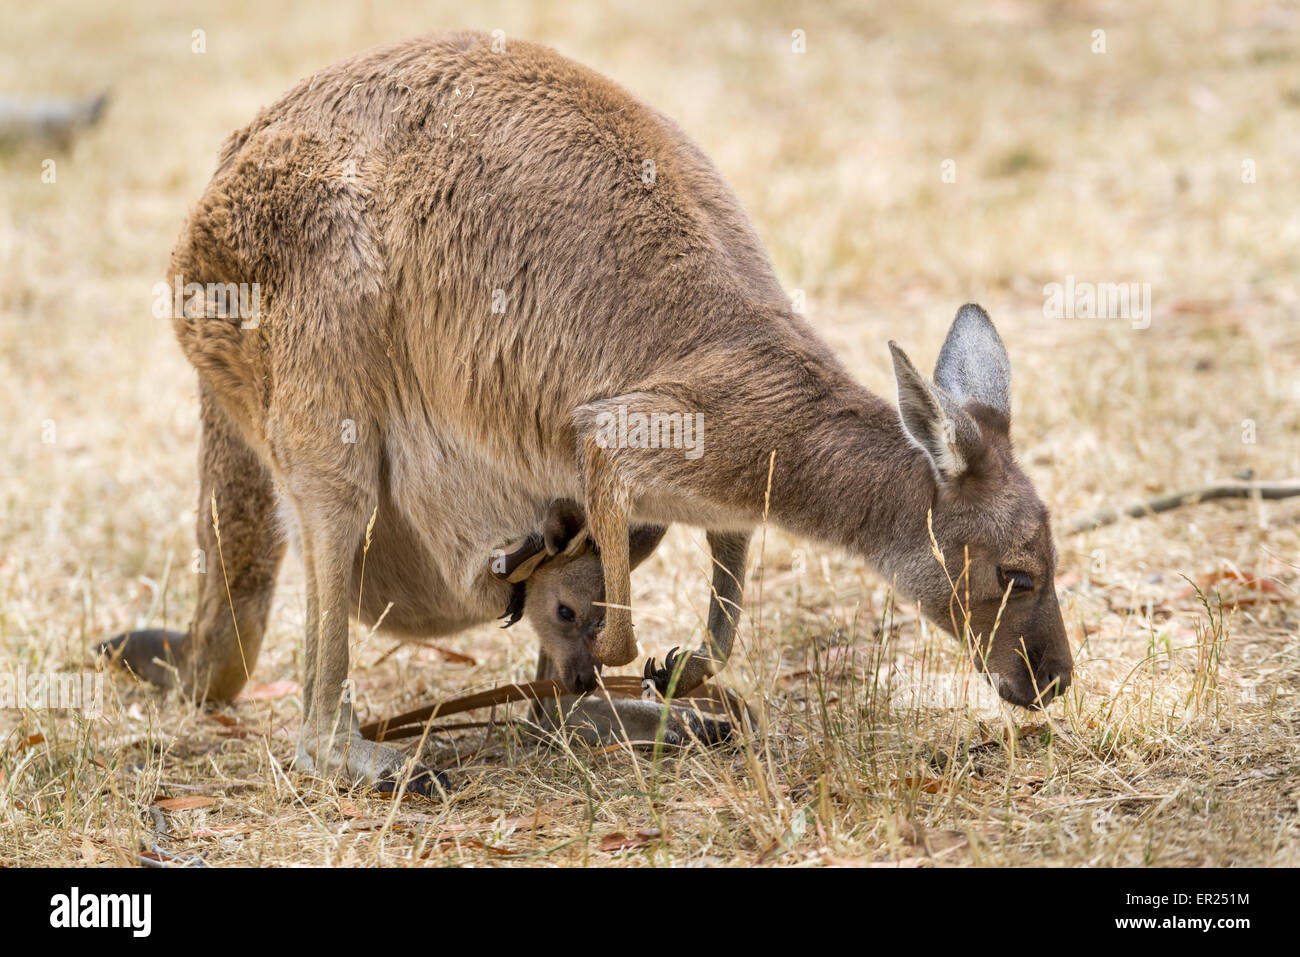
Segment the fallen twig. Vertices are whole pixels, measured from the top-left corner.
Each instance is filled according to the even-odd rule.
[[[1067,534],[1076,534],[1096,529],[1116,522],[1125,517],[1137,518],[1171,510],[1184,506],[1219,499],[1244,498],[1258,498],[1266,500],[1277,500],[1300,495],[1300,480],[1250,481],[1224,483],[1165,495],[1117,509],[1112,507],[1077,515],[1070,520],[1067,527]]]
[[[437,703],[362,726],[360,732],[364,739],[379,741],[422,735],[426,725],[438,718],[481,708],[523,701],[538,701],[550,698],[564,698],[569,696],[560,683],[551,678],[522,684],[511,684]],[[752,714],[742,699],[730,690],[706,683],[686,695],[677,697],[676,705],[699,708],[702,704],[711,703],[709,710],[729,713],[734,719],[746,713],[752,721]],[[631,676],[611,676],[603,679],[603,689],[596,693],[615,697],[639,697],[642,693],[642,679]]]
[[[143,867],[163,868],[170,867],[190,867],[205,868],[209,866],[198,856],[190,854],[175,854],[165,850],[159,845],[170,836],[164,815],[159,807],[152,805],[146,809],[153,825],[152,840],[147,837],[140,838],[140,848],[136,855],[137,862]]]

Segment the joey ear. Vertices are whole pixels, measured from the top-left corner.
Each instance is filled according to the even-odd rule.
[[[542,535],[547,555],[552,556],[563,551],[567,555],[571,556],[582,550],[588,539],[585,513],[578,503],[570,499],[565,498],[553,500],[543,524]]]
[[[661,542],[667,530],[667,526],[647,525],[638,525],[632,527],[629,534],[629,548],[630,568],[634,569],[647,559],[655,550]]]
[[[1003,342],[986,312],[976,304],[968,303],[959,310],[950,328],[936,364],[934,382],[948,393],[960,405],[978,401],[1010,419],[1011,411],[1010,395],[1011,375],[1010,363]]]
[[[524,582],[548,556],[542,534],[534,533],[521,540],[494,550],[492,554],[490,565],[492,574],[500,580],[515,583]]]
[[[978,426],[970,415],[944,390],[928,382],[916,369],[906,355],[894,342],[889,341],[897,387],[899,415],[905,432],[911,441],[925,452],[938,478],[944,482],[952,482],[960,478],[981,451],[982,437]]]

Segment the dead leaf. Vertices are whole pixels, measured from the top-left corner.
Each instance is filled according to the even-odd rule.
[[[155,800],[154,805],[161,809],[168,811],[177,811],[194,809],[214,805],[217,801],[216,797],[195,795],[171,798],[162,798]]]
[[[715,809],[728,808],[733,806],[733,800],[723,797],[713,797],[710,798],[686,802],[680,802],[679,806],[692,808],[709,809]]]
[[[952,782],[944,778],[909,777],[895,780],[892,785],[898,790],[903,791],[917,790],[929,794],[943,793],[951,790]]]
[[[1040,773],[1032,773],[1027,775],[1016,777],[1009,782],[1009,787],[1012,792],[1025,791],[1031,793],[1036,791],[1042,787],[1045,781],[1044,775]]]
[[[598,846],[601,852],[613,853],[650,846],[654,838],[642,836],[640,830],[635,836],[629,837],[622,832],[614,832],[603,836]]]
[[[540,828],[551,822],[553,818],[546,814],[539,813],[534,815],[506,818],[499,818],[485,821],[446,825],[436,834],[431,837],[431,841],[445,841],[471,832],[494,831],[528,830]]]
[[[1197,581],[1197,585],[1203,593],[1214,585],[1222,583],[1239,586],[1241,592],[1255,592],[1255,595],[1243,595],[1239,593],[1224,596],[1225,604],[1246,605],[1267,602],[1287,601],[1288,597],[1269,579],[1258,577],[1248,572],[1224,569],[1201,577]],[[1186,600],[1196,595],[1197,588],[1189,586],[1175,596],[1175,600]],[[1213,596],[1206,596],[1213,602]]]
[[[217,732],[220,737],[243,738],[263,734],[260,731],[242,723],[237,719],[231,716],[222,714],[210,714],[209,719],[223,726],[225,730]]]
[[[634,739],[610,745],[597,749],[592,752],[595,756],[624,751],[627,747],[652,747],[656,745],[656,741],[652,739]],[[670,747],[668,744],[664,747]]]
[[[491,854],[502,857],[518,856],[520,852],[513,851],[508,849],[488,844],[476,839],[469,839],[458,842],[457,849],[461,850],[468,849],[479,849]],[[435,853],[447,853],[450,849],[436,846],[428,849],[421,855],[422,859],[427,859]]]
[[[232,824],[211,828],[204,828],[191,831],[189,835],[190,839],[209,837],[223,837],[240,835],[252,832],[254,829],[253,825]]]
[[[236,696],[235,701],[269,700],[301,693],[301,687],[297,681],[289,680],[283,680],[262,684],[247,686]]]
[[[445,660],[454,663],[472,666],[477,666],[478,663],[476,659],[468,655],[454,651],[443,646],[425,642],[419,642],[420,646],[434,651]]]
[[[930,859],[925,857],[910,857],[892,861],[880,861],[870,862],[867,866],[871,868],[897,868],[901,869],[905,868],[909,869],[914,868],[927,867],[931,865]]]

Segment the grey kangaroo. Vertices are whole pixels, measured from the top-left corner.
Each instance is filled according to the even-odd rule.
[[[208,575],[190,631],[173,649],[187,693],[199,700],[226,700],[239,690],[258,647],[284,538],[272,504],[281,486],[301,540],[308,581],[303,727],[298,754],[304,764],[370,782],[413,771],[400,751],[360,739],[351,702],[339,696],[349,671],[348,637],[360,543],[376,502],[382,527],[421,555],[387,583],[413,607],[435,586],[455,605],[472,601],[485,565],[481,547],[538,525],[550,500],[581,501],[602,563],[607,613],[589,645],[594,662],[617,667],[637,657],[630,607],[631,525],[680,522],[706,528],[714,570],[704,642],[693,652],[644,669],[662,687],[676,668],[683,692],[718,671],[731,653],[749,539],[765,514],[777,527],[860,554],[937,623],[962,638],[1008,702],[1041,706],[1070,683],[1072,659],[1054,587],[1055,555],[1047,511],[1012,456],[1009,358],[993,325],[978,305],[959,310],[930,381],[891,342],[898,407],[864,389],[789,304],[760,241],[735,196],[703,152],[671,121],[605,78],[540,46],[463,32],[392,43],[317,72],[231,136],[172,256],[171,273],[200,288],[257,282],[261,307],[256,323],[204,302],[173,316],[179,343],[198,373],[202,422],[201,491],[219,502],[232,602],[244,647],[235,641],[224,582]],[[199,543],[213,551],[212,531],[200,520]],[[930,524],[944,563],[931,554]]]

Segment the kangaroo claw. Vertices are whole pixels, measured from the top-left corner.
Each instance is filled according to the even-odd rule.
[[[685,722],[691,734],[706,746],[715,746],[731,741],[733,730],[731,721],[699,715],[692,712],[686,715]]]
[[[444,799],[450,788],[450,783],[447,777],[442,773],[417,765],[409,777],[395,773],[388,774],[376,781],[372,787],[381,794],[392,794],[397,792],[405,778],[406,794],[413,794],[434,800]]]
[[[652,680],[660,694],[666,695],[679,658],[679,647],[673,647],[665,656],[665,662],[662,668],[657,667],[655,658],[651,657],[647,660],[643,673],[643,678]]]

